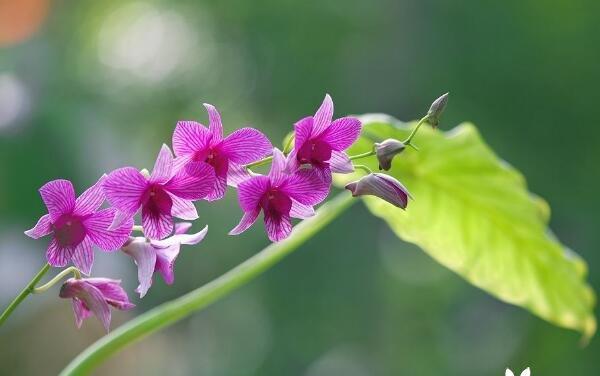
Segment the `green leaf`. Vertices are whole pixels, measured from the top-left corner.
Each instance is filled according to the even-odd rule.
[[[420,151],[407,149],[394,159],[392,168],[388,173],[404,183],[414,197],[405,212],[375,197],[364,196],[365,203],[372,213],[382,218],[401,239],[416,244],[437,261],[455,272],[474,285],[502,300],[525,308],[542,318],[556,325],[581,331],[587,340],[595,333],[596,324],[592,309],[595,303],[594,292],[585,281],[587,271],[585,262],[577,255],[559,242],[548,229],[549,208],[546,202],[528,192],[524,178],[518,171],[496,156],[482,139],[474,125],[465,123],[448,132],[435,131],[424,125],[414,140]],[[413,125],[407,125],[385,115],[366,115],[361,118],[363,122],[362,138],[350,149],[350,154],[356,154],[370,150],[373,142],[388,138],[405,139]],[[378,166],[374,156],[356,161],[376,170]],[[336,180],[339,185],[358,177],[346,175]]]

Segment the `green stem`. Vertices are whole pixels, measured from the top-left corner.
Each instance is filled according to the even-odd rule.
[[[50,268],[50,266],[47,262],[34,277],[26,286],[20,293],[10,304],[5,310],[0,317],[0,326],[6,320],[17,307],[28,295],[32,293],[36,285],[44,275]]]
[[[72,266],[65,269],[45,284],[39,287],[32,290],[32,293],[40,293],[44,292],[50,288],[55,284],[64,278],[67,274],[73,273],[73,275],[76,279],[80,279],[81,275],[80,271],[76,267]]]
[[[61,376],[74,375],[87,375],[110,356],[126,346],[150,334],[170,325],[187,316],[206,307],[212,303],[234,291],[260,275],[317,233],[356,201],[349,194],[341,193],[321,207],[315,216],[300,223],[288,238],[280,242],[271,244],[260,252],[228,272],[207,284],[179,298],[162,304],[130,321],[96,342],[79,355],[62,371]]]
[[[372,170],[365,165],[360,164],[356,164],[352,166],[356,169],[360,169],[364,171],[368,174],[371,174],[372,172]]]
[[[264,165],[270,162],[273,158],[273,156],[269,156],[257,161],[246,165],[244,166],[248,169],[255,167]]]
[[[403,143],[408,146],[411,146],[416,149],[416,147],[410,143],[423,123],[425,123],[429,118],[428,114],[422,118],[419,121],[408,137]]]
[[[376,152],[375,152],[374,148],[370,151],[355,155],[349,157],[350,160],[354,160],[363,158],[375,155]]]

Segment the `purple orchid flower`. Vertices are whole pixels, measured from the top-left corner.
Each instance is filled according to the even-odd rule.
[[[204,162],[192,162],[185,168],[175,172],[172,153],[164,143],[158,155],[151,177],[147,178],[139,171],[131,166],[118,169],[109,174],[104,183],[104,189],[107,199],[119,212],[113,226],[118,225],[121,220],[131,218],[142,208],[142,223],[145,235],[152,239],[162,239],[171,234],[173,227],[173,216],[186,220],[193,220],[199,218],[196,209],[192,202],[205,197],[211,190],[214,184],[214,174],[212,168]]]
[[[240,165],[248,164],[263,158],[271,152],[272,146],[267,137],[259,131],[253,128],[241,128],[223,139],[223,129],[220,115],[216,108],[209,104],[204,104],[209,116],[209,129],[199,123],[192,121],[181,121],[177,123],[172,142],[178,165],[185,165],[191,161],[200,161],[208,163],[214,170],[216,178],[214,186],[207,198],[210,202],[220,199],[224,196],[231,172],[240,170]]]
[[[121,250],[133,258],[138,268],[138,275],[139,285],[136,290],[141,299],[151,286],[153,281],[153,275],[156,271],[161,275],[165,282],[170,285],[174,282],[174,264],[180,250],[181,244],[192,245],[197,244],[203,240],[207,233],[208,227],[206,226],[199,232],[192,234],[186,234],[187,230],[191,227],[191,223],[187,222],[175,223],[175,235],[163,240],[151,240],[141,237],[132,238]]]
[[[248,229],[256,220],[261,210],[264,212],[264,219],[266,231],[270,240],[275,242],[287,238],[292,230],[291,217],[304,219],[314,215],[313,206],[324,200],[328,194],[329,184],[325,182],[316,175],[306,170],[300,170],[292,174],[286,173],[286,159],[282,152],[275,148],[273,152],[272,166],[268,176],[259,175],[254,176],[238,185],[238,199],[244,215],[238,225],[230,231],[229,235],[237,235]]]
[[[76,199],[73,186],[70,181],[62,179],[51,181],[42,186],[39,191],[49,213],[40,218],[35,227],[25,232],[27,236],[37,239],[52,233],[52,239],[47,249],[46,256],[49,264],[55,267],[64,267],[71,259],[75,266],[85,274],[89,275],[94,259],[93,244],[105,251],[111,251],[119,249],[129,237],[133,224],[132,220],[123,221],[120,225],[113,229],[109,228],[115,216],[116,210],[112,208],[97,211],[106,198],[101,187],[106,178],[104,175],[97,183],[88,189]]]
[[[361,121],[354,117],[344,117],[332,121],[334,109],[332,98],[327,94],[315,115],[303,118],[295,124],[295,138],[294,147],[289,156],[288,167],[293,172],[303,165],[310,165],[326,180],[331,181],[331,172],[340,173],[349,173],[353,171],[353,166],[345,151],[358,139],[361,129]]]
[[[71,298],[77,328],[81,327],[83,320],[94,314],[102,324],[107,332],[109,331],[111,316],[110,305],[120,310],[128,310],[136,306],[130,302],[125,290],[120,286],[121,281],[104,278],[86,278],[80,279],[70,278],[62,285],[59,295],[62,298]]]

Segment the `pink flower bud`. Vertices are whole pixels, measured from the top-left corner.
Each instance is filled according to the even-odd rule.
[[[354,182],[347,184],[345,188],[351,191],[354,197],[368,195],[376,196],[400,208],[405,209],[408,203],[408,198],[411,197],[407,189],[397,180],[389,175],[377,173],[371,173]]]
[[[388,171],[391,167],[391,163],[394,157],[405,149],[405,144],[398,140],[394,139],[387,139],[379,143],[375,143],[375,148],[376,154],[379,164],[379,169]]]

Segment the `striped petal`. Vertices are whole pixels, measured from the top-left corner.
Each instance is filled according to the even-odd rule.
[[[261,132],[253,128],[242,128],[237,130],[225,138],[219,147],[221,153],[225,154],[230,161],[240,164],[247,164],[262,159],[270,153],[273,147],[267,137]]]
[[[39,189],[40,194],[47,208],[53,222],[57,220],[62,214],[68,213],[72,213],[75,207],[75,194],[73,186],[70,181],[62,179],[54,180],[47,183]]]
[[[114,229],[110,228],[116,213],[115,208],[108,208],[93,214],[83,221],[87,234],[92,242],[104,251],[113,251],[121,248],[128,239],[133,227],[133,219],[129,218]]]
[[[62,247],[54,237],[50,243],[47,249],[46,256],[48,262],[51,266],[58,267],[62,267],[66,266],[71,259],[74,251],[73,247]]]
[[[103,175],[94,185],[89,188],[78,197],[75,202],[74,214],[81,216],[85,216],[90,214],[94,212],[101,206],[105,199],[105,196],[103,188],[104,181],[107,175]]]
[[[333,101],[327,93],[321,105],[317,111],[314,116],[314,121],[312,129],[311,136],[313,138],[320,136],[330,125],[332,121],[333,117],[334,108]]]
[[[25,231],[25,235],[26,235],[34,239],[38,239],[51,233],[52,231],[52,224],[49,213],[39,219],[37,223],[32,229]]]
[[[178,157],[188,155],[192,155],[198,152],[200,152],[208,148],[211,140],[211,134],[208,129],[201,124],[193,121],[181,121],[177,123],[172,139],[172,143],[175,154]]]
[[[73,263],[84,275],[90,275],[92,266],[94,259],[94,255],[90,238],[86,236],[80,244],[76,246],[72,258]]]
[[[258,217],[260,210],[256,209],[251,211],[245,212],[243,216],[237,226],[231,230],[230,229],[229,235],[237,235],[242,233],[252,226]]]
[[[104,181],[103,186],[108,202],[114,207],[125,214],[132,216],[135,214],[141,205],[141,198],[148,186],[146,178],[136,169],[132,167],[124,167],[111,172]]]
[[[171,178],[172,174],[173,166],[173,156],[170,149],[167,145],[163,144],[156,159],[154,167],[151,175],[149,179],[151,183],[158,183],[162,184],[167,182]]]
[[[342,151],[350,147],[359,137],[361,129],[361,123],[359,119],[352,117],[344,117],[335,120],[331,124],[323,133],[320,137],[321,139],[329,144],[334,151]]]
[[[209,130],[212,136],[212,140],[213,144],[218,142],[223,139],[223,128],[220,114],[216,108],[210,104],[204,103],[204,107],[205,107],[208,113],[209,117]]]

